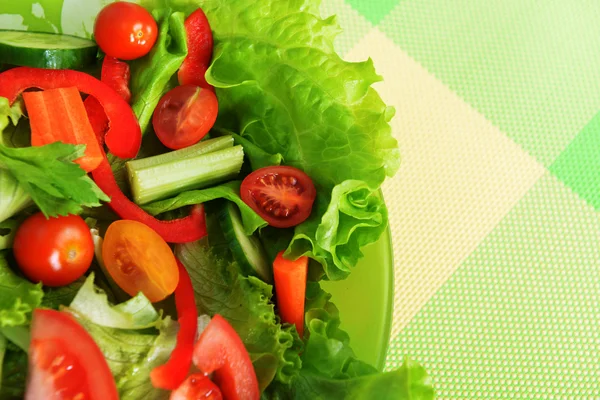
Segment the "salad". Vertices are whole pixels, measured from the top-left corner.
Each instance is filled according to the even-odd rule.
[[[317,0],[142,0],[138,3],[110,2],[96,15],[92,40],[56,33],[0,30],[0,399],[432,399],[435,394],[424,369],[409,357],[397,371],[382,372],[355,357],[348,334],[340,328],[340,314],[319,281],[345,279],[362,256],[361,247],[377,240],[387,227],[387,209],[379,193],[380,185],[399,168],[399,151],[388,124],[394,113],[370,86],[379,79],[370,60],[355,64],[343,61],[332,48],[337,26],[334,18],[321,19]]]

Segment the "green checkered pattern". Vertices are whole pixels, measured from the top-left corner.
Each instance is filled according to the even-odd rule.
[[[531,167],[531,182],[522,184],[525,189],[506,196],[501,213],[469,247],[447,249],[448,253],[463,252],[453,266],[446,265],[443,257],[421,262],[415,272],[407,267],[422,241],[439,234],[432,228],[409,246],[400,241],[396,261],[396,285],[403,285],[403,274],[435,274],[440,268],[450,272],[425,300],[415,306],[402,294],[396,296],[395,311],[396,329],[391,340],[386,368],[396,368],[407,354],[427,367],[441,399],[600,399],[600,168],[600,1],[473,0],[326,0],[322,6],[324,14],[337,14],[344,31],[335,44],[344,56],[366,55],[372,49],[384,46],[383,57],[375,58],[376,67],[384,71],[385,82],[408,90],[395,95],[398,112],[395,135],[401,140],[419,134],[411,143],[429,139],[414,126],[430,126],[428,121],[445,118],[450,122],[435,127],[452,126],[454,110],[447,110],[443,100],[433,102],[430,110],[414,117],[401,109],[407,91],[416,101],[427,96],[434,86],[449,96],[448,103],[461,103],[472,121],[483,120],[505,145],[499,152],[499,163],[479,162],[491,170],[481,185],[494,185],[494,175],[503,176],[510,167],[515,181],[524,181],[527,168],[514,168],[502,159],[504,152],[520,153]],[[398,197],[383,190],[391,210],[391,232],[403,230],[408,218],[427,220],[427,215],[393,217],[395,212],[410,203],[411,192]],[[455,128],[458,137],[471,126],[481,144],[465,157],[487,151],[493,159],[495,143],[473,124]],[[422,160],[429,154],[414,154],[418,148],[408,145],[401,149],[407,165],[419,163],[423,169],[434,168],[438,159]],[[403,67],[409,64],[424,72],[431,86],[406,81],[415,77]],[[498,211],[498,202],[489,203],[490,193],[482,195],[480,207],[484,215]],[[455,180],[467,182],[475,172],[465,163]],[[427,277],[409,289],[414,297],[432,283]],[[468,222],[450,241],[456,244],[471,233]],[[498,182],[497,193],[501,198],[512,180]],[[396,183],[400,192],[411,179],[407,172]],[[460,205],[447,205],[450,214]],[[440,230],[448,224],[440,217]]]

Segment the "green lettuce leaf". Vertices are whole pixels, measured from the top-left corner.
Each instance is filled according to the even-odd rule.
[[[61,306],[70,304],[86,281],[86,277],[85,275],[69,285],[57,287],[44,287],[44,296],[42,300],[41,306],[47,308],[58,310]]]
[[[386,227],[385,211],[376,212],[381,216],[370,216],[371,221],[365,222],[363,203],[369,203],[370,208],[385,209],[383,201],[374,195],[386,177],[394,174],[399,166],[399,152],[396,140],[392,137],[389,122],[394,114],[393,108],[386,106],[371,85],[381,79],[375,72],[371,60],[358,63],[345,62],[333,51],[333,40],[339,29],[334,18],[323,19],[318,16],[319,2],[311,0],[265,1],[257,8],[252,0],[206,0],[201,4],[213,28],[215,44],[213,61],[207,73],[207,81],[217,88],[219,103],[218,129],[236,132],[244,139],[260,148],[267,154],[282,156],[285,164],[303,169],[313,180],[318,190],[317,203],[309,220],[298,227],[287,255],[295,256],[306,254],[320,262],[329,279],[343,279],[362,255],[357,244],[363,245],[374,241]],[[340,207],[340,197],[346,197],[352,207],[336,212]],[[250,163],[261,163],[249,153]],[[356,227],[347,226],[353,219],[358,223]],[[363,183],[347,185],[346,181]]]
[[[272,287],[258,279],[253,277],[246,278],[241,275],[239,267],[236,263],[231,263],[215,255],[212,250],[199,242],[177,245],[175,254],[186,267],[193,283],[199,314],[220,314],[232,325],[244,343],[252,359],[261,390],[265,389],[273,380],[289,384],[297,374],[301,364],[298,356],[302,346],[294,327],[289,325],[281,325],[270,300],[272,296]]]
[[[25,352],[8,342],[6,348],[2,364],[0,394],[0,399],[5,400],[13,400],[23,399],[25,389],[28,366],[28,357]]]
[[[5,252],[0,252],[0,327],[8,327],[26,324],[30,321],[31,313],[33,309],[39,306],[42,300],[44,294],[41,284],[34,284],[25,279],[18,276],[11,270],[7,261]]]
[[[157,201],[142,207],[151,215],[156,215],[186,206],[203,203],[213,200],[222,198],[234,202],[239,208],[246,235],[251,235],[256,229],[264,227],[268,224],[242,200],[239,195],[240,181],[232,181],[210,188],[183,192],[173,198]]]

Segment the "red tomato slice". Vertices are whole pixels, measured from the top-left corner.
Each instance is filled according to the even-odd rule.
[[[32,336],[29,353],[29,373],[25,400],[55,400],[78,399],[101,400],[118,400],[118,395],[115,383],[104,356],[94,341],[80,324],[69,315],[60,311],[36,309],[33,313],[32,330]]]
[[[240,194],[243,201],[247,204],[272,226],[280,228],[285,228],[297,225],[304,221],[310,216],[316,195],[316,190],[310,177],[297,168],[286,166],[276,166],[274,167],[264,167],[253,172],[244,179],[241,185]]]
[[[166,147],[173,149],[181,149],[197,143],[208,133],[216,121],[218,110],[218,102],[214,92],[192,85],[183,85],[175,88],[166,93],[159,102],[154,112],[152,123],[157,136]]]
[[[201,373],[195,373],[197,374],[190,375],[176,390],[171,393],[170,400],[196,400],[200,399],[205,400],[222,400],[223,398],[220,390],[208,377]]]
[[[206,374],[214,373],[214,380],[220,388],[224,398],[228,400],[258,400],[260,396],[257,378],[249,355],[242,341],[230,324],[219,315],[215,315],[200,336],[194,348],[193,361],[196,366]]]

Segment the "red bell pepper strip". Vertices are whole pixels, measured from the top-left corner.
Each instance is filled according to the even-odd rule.
[[[258,400],[260,396],[259,388],[255,372],[249,355],[242,341],[233,328],[224,318],[217,314],[212,319],[200,336],[194,348],[193,359],[194,364],[205,374],[213,373],[214,380],[220,388],[224,398],[228,400]]]
[[[277,256],[273,264],[273,272],[276,296],[279,313],[283,322],[294,324],[299,335],[302,339],[304,328],[304,316],[306,288],[308,265],[308,257],[303,256],[294,261],[283,258],[283,250]]]
[[[191,14],[185,21],[185,25],[187,41],[188,53],[181,66],[178,72],[178,80],[180,85],[190,84],[214,91],[214,88],[205,80],[205,73],[212,59],[213,43],[213,38],[211,29],[207,18],[203,11],[199,8]]]
[[[85,73],[72,70],[54,70],[26,67],[18,67],[6,71],[0,74],[0,96],[8,98],[10,103],[14,102],[21,92],[29,88],[50,89],[70,87],[75,86],[81,92],[94,96],[101,104],[110,122],[105,137],[105,142],[110,151],[117,156],[123,158],[134,158],[140,149],[142,136],[139,124],[133,112],[127,103],[117,93],[104,83]]]
[[[184,382],[192,364],[192,355],[197,332],[198,318],[192,283],[188,273],[181,262],[177,260],[179,272],[179,280],[174,293],[179,325],[179,330],[177,334],[177,343],[167,363],[153,369],[150,375],[153,386],[159,388],[169,390],[175,390]]]
[[[134,220],[145,224],[157,232],[166,242],[175,243],[185,243],[198,240],[206,235],[206,227],[204,211],[202,205],[197,205],[193,207],[189,216],[179,219],[168,221],[162,221],[155,218],[147,213],[123,194],[115,179],[110,165],[105,156],[100,164],[92,173],[92,177],[100,189],[112,199],[109,205],[121,218],[125,219]]]

